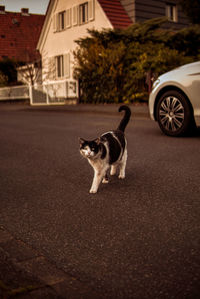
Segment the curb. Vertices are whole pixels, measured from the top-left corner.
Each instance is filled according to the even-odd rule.
[[[120,104],[85,104],[65,105],[61,105],[39,106],[31,106],[20,104],[3,104],[1,105],[0,106],[0,110],[7,111],[27,111],[48,112],[73,113],[103,114],[106,115],[118,115],[118,110],[120,106]],[[131,108],[133,118],[149,118],[149,112],[148,105],[145,103],[137,103],[139,104],[135,104],[127,105]]]
[[[76,104],[78,105],[74,105],[46,106],[32,106],[26,109],[33,111],[41,111],[71,113],[88,113],[95,114],[95,113],[107,115],[118,115],[118,110],[121,105],[117,104]],[[146,104],[142,104],[134,105],[132,104],[127,106],[131,107],[130,108],[132,112],[133,117],[145,117],[149,118],[149,114],[148,105]]]

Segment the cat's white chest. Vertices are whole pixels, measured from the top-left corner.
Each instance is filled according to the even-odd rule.
[[[93,168],[98,171],[98,170],[102,169],[102,165],[106,163],[102,160],[97,159],[95,160],[88,159],[88,161]]]

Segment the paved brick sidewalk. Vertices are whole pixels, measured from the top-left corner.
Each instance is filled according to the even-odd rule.
[[[92,113],[113,114],[118,114],[118,110],[120,106],[120,104],[77,104],[79,105],[74,105],[46,106],[33,106],[28,108],[28,109],[35,110],[48,111],[67,112],[88,113]],[[131,109],[133,117],[149,117],[149,113],[147,104],[140,104],[136,105],[134,104],[128,106],[131,108]]]
[[[69,298],[78,299],[83,298],[87,299],[94,298],[102,298],[95,291],[91,289],[84,283],[77,280],[58,268],[38,252],[23,242],[14,238],[11,234],[2,227],[0,227],[0,298],[4,299],[11,298],[32,298],[36,299],[41,298]]]

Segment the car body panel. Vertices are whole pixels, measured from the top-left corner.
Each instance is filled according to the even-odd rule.
[[[154,86],[149,98],[149,110],[151,118],[155,121],[155,116],[154,114],[157,97],[161,91],[165,88],[172,87],[170,89],[177,88],[183,91],[190,101],[193,108],[194,114],[194,118],[197,126],[200,126],[200,61],[182,66],[164,74],[160,76],[153,86]]]

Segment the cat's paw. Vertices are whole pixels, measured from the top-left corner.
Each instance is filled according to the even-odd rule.
[[[98,190],[94,189],[91,188],[89,192],[90,194],[94,194],[98,192],[96,191]]]
[[[125,175],[121,174],[117,177],[120,179],[124,179],[125,177]]]
[[[110,173],[111,176],[114,176],[116,174],[116,170],[111,170]]]
[[[103,178],[102,183],[107,184],[109,182],[108,178]]]

